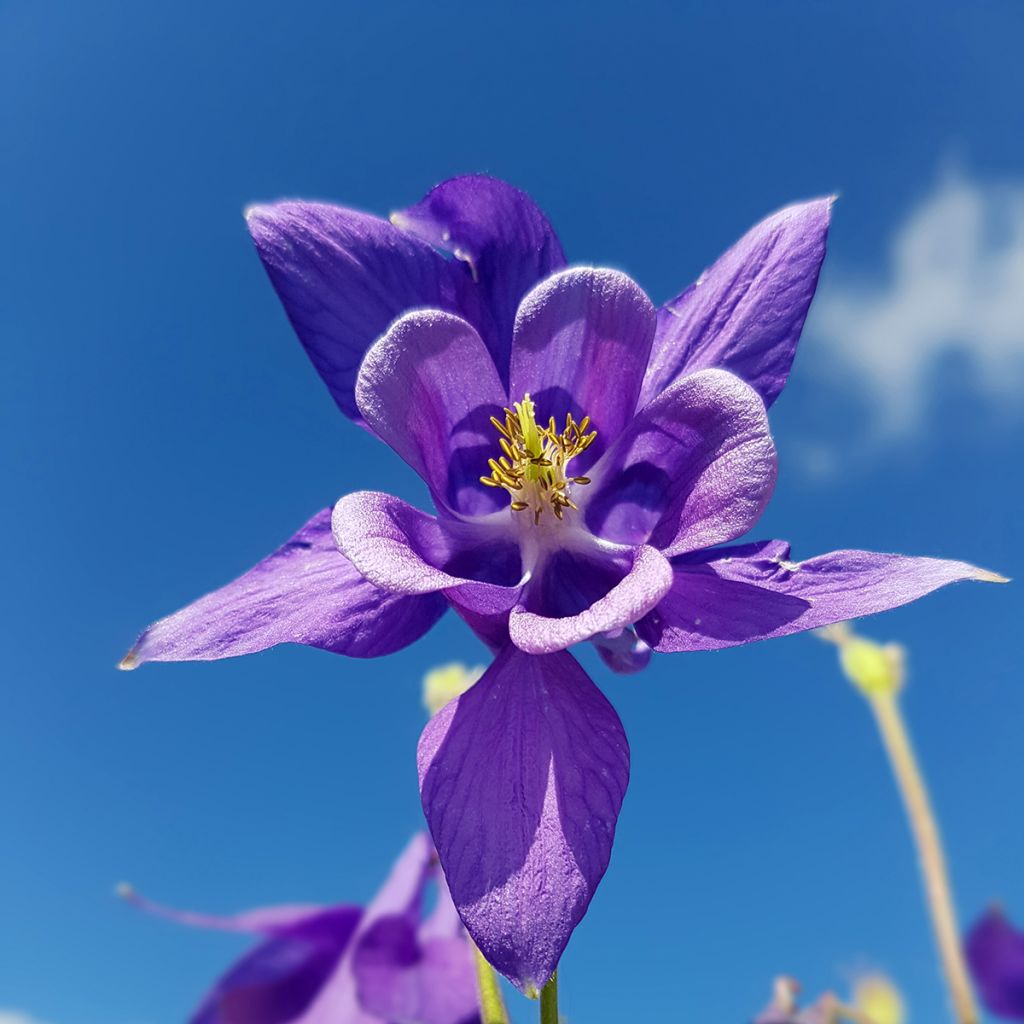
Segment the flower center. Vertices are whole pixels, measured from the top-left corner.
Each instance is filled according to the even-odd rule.
[[[569,484],[587,485],[590,481],[588,477],[567,475],[568,466],[572,459],[587,449],[597,437],[596,431],[586,432],[591,420],[588,415],[577,424],[571,413],[567,414],[565,428],[559,432],[554,417],[550,418],[547,426],[538,426],[534,405],[528,393],[511,410],[506,407],[504,423],[492,415],[491,421],[499,432],[499,444],[503,453],[501,457],[488,460],[492,475],[479,478],[485,486],[505,488],[512,497],[511,507],[515,512],[532,511],[535,526],[539,524],[543,511],[550,510],[558,520],[562,519],[566,508],[577,508],[569,496]]]

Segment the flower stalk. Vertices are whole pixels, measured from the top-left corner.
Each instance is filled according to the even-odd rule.
[[[474,945],[474,958],[481,1019],[481,1024],[509,1024],[509,1019],[496,973],[479,949]]]
[[[821,632],[823,637],[837,644],[844,673],[866,699],[874,717],[904,805],[918,857],[930,917],[941,964],[957,1024],[978,1024],[980,1019],[960,941],[960,931],[954,907],[950,878],[937,821],[924,778],[900,707],[899,698],[903,683],[903,651],[896,645],[879,646],[856,636],[843,624]]]
[[[540,997],[540,1024],[558,1024],[559,1020],[558,1005],[558,980],[556,971],[542,989]]]

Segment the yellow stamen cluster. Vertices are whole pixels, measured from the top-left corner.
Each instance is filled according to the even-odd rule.
[[[558,520],[562,519],[566,508],[577,508],[569,495],[569,484],[587,485],[590,481],[586,476],[567,476],[567,468],[570,461],[589,447],[597,436],[596,430],[588,432],[590,417],[585,417],[577,424],[571,413],[567,414],[565,428],[559,432],[553,416],[544,428],[537,424],[534,404],[527,393],[521,402],[515,403],[513,409],[506,408],[504,423],[496,417],[490,417],[499,434],[499,444],[503,453],[499,458],[488,460],[492,475],[481,477],[481,482],[487,486],[505,488],[512,497],[511,508],[516,512],[531,510],[535,526],[539,523],[543,512],[548,508]]]

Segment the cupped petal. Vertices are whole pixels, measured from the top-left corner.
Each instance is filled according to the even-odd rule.
[[[578,497],[589,530],[607,539],[628,544],[648,543],[672,555],[734,540],[758,521],[771,495],[777,477],[776,455],[763,403],[755,391],[734,375],[720,370],[706,370],[682,378],[639,413],[593,470],[594,484]]]
[[[520,650],[536,655],[553,653],[585,640],[631,625],[655,607],[672,586],[673,576],[671,564],[654,547],[642,546],[629,554],[628,566],[614,585],[608,585],[616,570],[613,565],[573,556],[572,552],[563,552],[551,559],[541,571],[545,579],[539,584],[544,594],[537,604],[516,605],[510,612],[509,631],[512,641]]]
[[[898,607],[948,584],[965,580],[1005,582],[1004,578],[964,562],[861,551],[837,551],[801,562],[792,562],[788,544],[777,540],[684,555],[673,560],[674,581],[668,595],[637,626],[638,634],[657,651],[670,652],[719,649],[760,640],[782,636]]]
[[[790,206],[760,222],[706,271],[697,282],[659,311],[657,332],[643,388],[641,406],[650,402],[680,376],[702,369],[719,367],[733,372],[753,386],[769,406],[786,384],[800,334],[816,287],[824,255],[833,196]]]
[[[569,653],[530,657],[509,645],[474,686],[439,712],[426,727],[419,744],[418,761],[423,808],[456,906],[471,935],[489,961],[526,993],[535,994],[550,978],[574,928],[583,917],[610,858],[616,822],[628,781],[629,751],[623,728],[613,708]]]
[[[478,310],[475,319],[503,381],[507,383],[513,324],[520,301],[533,286],[566,264],[562,248],[547,218],[526,193],[502,181],[485,175],[478,174],[455,177],[436,186],[418,204],[392,215],[393,224],[454,255],[462,268],[461,302],[464,308]]]
[[[250,207],[246,212],[247,224],[267,273],[306,352],[342,411],[355,420],[361,419],[353,393],[360,363],[369,346],[385,331],[392,320],[408,310],[422,306],[460,312],[450,263],[427,243],[370,214],[326,204],[290,201]]]
[[[524,298],[516,318],[512,351],[509,395],[513,402],[530,393],[542,424],[553,416],[560,430],[568,412],[578,421],[588,415],[598,438],[590,448],[572,462],[574,472],[584,471],[624,428],[634,414],[654,334],[656,315],[648,297],[627,275],[613,270],[582,267],[560,271],[536,287]]]
[[[983,1003],[992,1014],[1006,1019],[1024,1021],[1024,933],[1015,929],[1000,909],[993,907],[976,922],[966,937],[965,946],[966,955],[973,979]]]
[[[146,629],[120,664],[126,670],[148,661],[211,660],[254,653],[282,643],[298,643],[354,657],[376,657],[399,650],[422,636],[444,614],[445,602],[435,595],[412,598],[382,590],[366,579],[336,547],[331,532],[331,509],[325,509],[312,518],[286,543],[238,579]]]
[[[492,360],[475,329],[458,317],[434,310],[423,310],[404,315],[367,351],[356,385],[356,401],[367,425],[388,444],[425,480],[438,507],[469,515],[483,515],[507,505],[507,493],[482,485],[480,478],[487,473],[488,458],[496,452],[495,431],[490,420],[501,412],[507,398]]]
[[[518,545],[508,531],[508,523],[442,521],[390,495],[377,492],[357,492],[339,499],[333,514],[334,539],[340,549],[366,578],[394,593],[421,594],[443,591],[450,597],[456,596],[463,606],[487,615],[509,610],[520,593],[522,568]]]

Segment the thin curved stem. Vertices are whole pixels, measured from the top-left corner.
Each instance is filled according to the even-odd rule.
[[[960,932],[953,904],[949,875],[937,823],[925,784],[899,706],[897,693],[887,692],[868,697],[903,800],[916,846],[934,933],[956,1020],[960,1024],[978,1024],[979,1016],[960,942]]]
[[[541,991],[540,1000],[540,1024],[558,1024],[559,1019],[558,1010],[557,970]]]
[[[477,989],[481,1015],[481,1024],[509,1024],[509,1019],[496,973],[484,956],[474,944],[474,961],[476,973]]]

